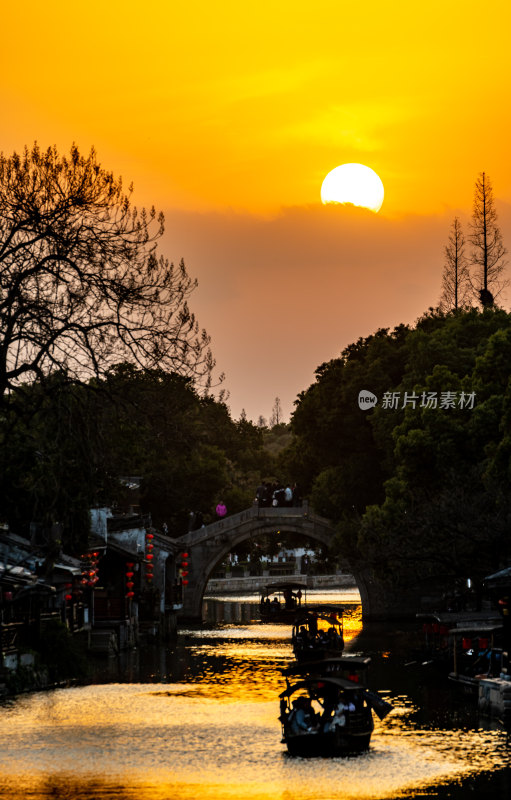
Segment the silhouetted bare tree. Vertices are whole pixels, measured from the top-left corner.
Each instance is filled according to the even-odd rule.
[[[156,252],[156,243],[163,231],[163,215],[139,210],[131,205],[132,188],[123,193],[122,182],[100,166],[93,149],[86,158],[73,146],[68,157],[60,156],[54,147],[43,152],[36,146],[9,157],[0,154],[0,398],[24,381],[41,380],[58,370],[79,381],[106,373],[113,364],[125,361],[144,367],[157,367],[208,382],[213,366],[207,333],[200,331],[187,302],[197,283],[188,276],[183,262],[176,268]]]
[[[445,248],[445,258],[442,283],[442,294],[440,300],[440,305],[443,310],[457,309],[467,304],[471,290],[470,276],[467,258],[465,252],[465,239],[459,218],[455,217],[451,227],[448,244]]]
[[[503,244],[502,236],[497,223],[497,216],[491,182],[488,176],[483,171],[476,180],[470,240],[473,247],[471,261],[474,268],[472,283],[474,291],[484,306],[492,306],[494,299],[509,282],[503,278],[503,272],[507,262],[503,259],[507,251]]]
[[[276,396],[270,419],[270,427],[274,427],[282,422],[282,410],[280,398]]]

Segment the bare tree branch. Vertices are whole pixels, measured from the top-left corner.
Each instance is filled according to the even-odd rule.
[[[59,155],[54,147],[42,153],[36,145],[22,155],[0,156],[0,397],[23,381],[39,379],[57,370],[66,372],[71,379],[81,381],[104,374],[116,363],[128,361],[141,367],[175,371],[209,387],[214,363],[209,346],[210,340],[188,308],[188,300],[197,285],[181,262],[177,268],[156,252],[156,243],[163,233],[164,217],[153,209],[140,211],[131,205],[132,188],[124,194],[121,181],[99,166],[94,149],[84,158],[74,145],[68,157]]]

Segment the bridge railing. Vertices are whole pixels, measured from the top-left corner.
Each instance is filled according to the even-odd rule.
[[[309,516],[309,508],[306,500],[301,506],[261,507],[255,505],[250,508],[216,521],[200,528],[185,535],[181,538],[186,540],[187,544],[192,545],[205,538],[209,538],[218,534],[227,532],[237,527],[244,522],[255,519],[280,518],[291,517],[293,518]]]

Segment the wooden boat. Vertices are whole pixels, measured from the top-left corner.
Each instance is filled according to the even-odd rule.
[[[370,662],[369,658],[345,657],[314,662],[296,663],[282,671],[286,678],[286,688],[280,695],[280,719],[282,726],[282,743],[286,744],[289,755],[304,757],[335,757],[358,753],[368,749],[374,725],[372,711],[382,719],[391,711],[391,705],[376,693],[368,690],[364,685],[363,677]],[[289,677],[297,676],[297,681],[290,684]]]
[[[482,651],[493,650],[496,644],[495,638],[501,625],[498,614],[490,611],[482,612],[469,612],[432,611],[416,614],[416,618],[422,623],[422,633],[420,646],[410,651],[410,660],[404,666],[425,669],[438,674],[439,677],[449,675],[466,674],[470,672],[474,675],[488,668],[490,664],[483,664]],[[490,670],[495,670],[493,662]]]
[[[501,645],[502,624],[484,623],[473,623],[469,625],[461,625],[449,630],[449,634],[451,638],[451,650],[453,662],[453,667],[448,677],[452,681],[462,687],[465,691],[477,694],[479,690],[479,684],[482,678],[498,677],[506,667],[506,656]]]
[[[334,658],[342,654],[344,648],[343,625],[343,610],[340,606],[328,605],[319,605],[305,608],[301,613],[296,613],[292,634],[293,651],[297,661],[314,661],[329,658]]]
[[[269,584],[264,587],[261,593],[260,606],[261,621],[284,622],[293,622],[297,613],[303,610],[306,606],[306,596],[307,586],[305,581],[282,581]]]

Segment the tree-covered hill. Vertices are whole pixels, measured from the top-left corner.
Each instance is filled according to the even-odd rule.
[[[480,578],[507,561],[509,550],[511,451],[511,315],[501,310],[488,309],[481,312],[473,309],[445,314],[432,309],[414,326],[380,331],[347,347],[340,357],[318,367],[315,383],[299,396],[292,421],[295,438],[286,455],[290,467],[309,494],[315,510],[338,523],[340,554],[371,566],[396,581],[404,571],[421,579],[429,575],[453,582]],[[359,409],[358,398],[360,390],[372,391],[379,401],[367,410]]]

